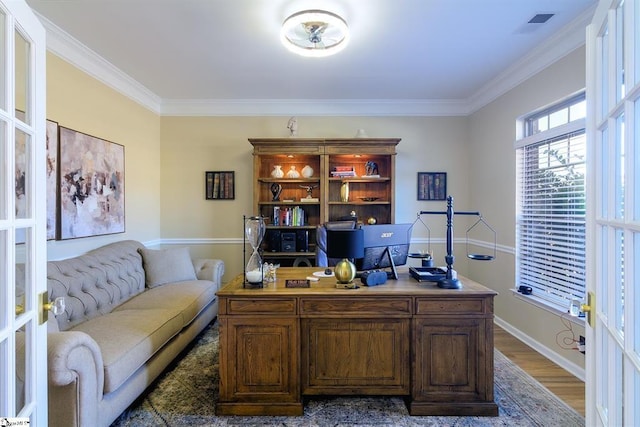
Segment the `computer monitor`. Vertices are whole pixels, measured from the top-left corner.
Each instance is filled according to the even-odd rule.
[[[357,259],[355,264],[358,272],[379,269],[391,268],[391,272],[387,275],[395,279],[398,278],[396,266],[405,265],[407,261],[413,224],[408,222],[407,224],[379,224],[362,226],[364,233],[364,258]]]

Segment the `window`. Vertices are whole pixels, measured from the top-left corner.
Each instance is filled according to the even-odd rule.
[[[585,268],[586,261],[585,216],[585,161],[586,147],[585,124],[586,109],[585,96],[582,94],[526,117],[524,121],[524,138],[516,142],[517,160],[516,276],[517,286],[530,286],[533,290],[533,296],[547,304],[565,312],[572,299],[584,299],[586,285]]]

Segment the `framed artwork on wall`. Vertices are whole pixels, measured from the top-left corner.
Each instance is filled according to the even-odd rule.
[[[432,201],[443,201],[447,199],[446,180],[446,172],[417,172],[417,200]]]
[[[47,119],[46,124],[46,201],[47,241],[58,238],[57,228],[58,220],[57,214],[58,210],[58,151],[59,145],[58,140],[59,136],[58,131],[58,123]]]
[[[125,232],[125,179],[124,146],[60,126],[59,131],[59,144],[60,182],[59,187],[60,209],[60,240]]]
[[[234,171],[207,171],[205,174],[205,200],[230,200],[235,199],[235,175]]]
[[[47,119],[46,124],[46,209],[47,227],[46,236],[48,241],[57,238],[57,193],[58,185],[57,181],[58,135],[58,123]],[[15,197],[16,218],[24,218],[28,215],[26,203],[27,181],[27,164],[32,153],[29,139],[25,133],[20,131],[16,133],[15,145]],[[25,243],[26,238],[24,229],[18,229],[16,235],[16,243]],[[16,118],[25,121],[25,112],[16,109]]]

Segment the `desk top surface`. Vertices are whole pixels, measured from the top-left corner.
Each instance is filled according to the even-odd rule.
[[[384,284],[370,287],[363,285],[359,279],[355,279],[354,283],[358,285],[358,289],[342,289],[336,288],[336,277],[318,277],[319,281],[310,281],[310,288],[286,288],[286,280],[304,280],[315,272],[321,272],[325,270],[321,267],[282,267],[277,269],[276,281],[264,284],[263,288],[247,288],[243,287],[244,274],[238,275],[218,291],[217,295],[222,297],[239,296],[248,297],[322,295],[349,296],[375,296],[379,295],[394,296],[418,296],[422,295],[443,296],[496,296],[496,292],[466,277],[457,276],[463,286],[459,289],[440,289],[435,282],[419,282],[410,276],[407,268],[398,269],[398,280],[389,279]]]

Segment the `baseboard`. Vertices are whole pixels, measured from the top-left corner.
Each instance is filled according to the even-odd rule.
[[[496,324],[524,343],[531,347],[539,353],[569,372],[584,382],[586,378],[585,369],[562,357],[552,350],[529,336],[497,316],[495,316],[494,321]]]

